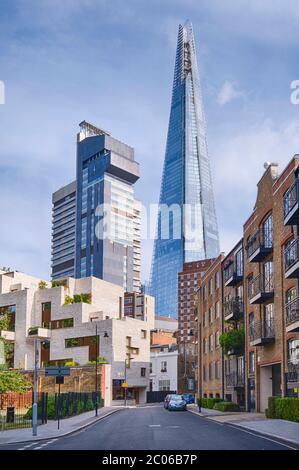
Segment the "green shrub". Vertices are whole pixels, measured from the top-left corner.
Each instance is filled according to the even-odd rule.
[[[240,408],[238,404],[237,403],[221,401],[222,402],[219,402],[214,405],[214,409],[219,411],[226,412],[236,412],[240,411]]]
[[[39,289],[45,289],[47,287],[47,283],[46,282],[41,280],[39,283]]]
[[[268,407],[265,412],[267,418],[272,419],[274,419],[276,415],[275,408],[275,403],[276,397],[269,397],[268,400]]]
[[[210,398],[204,398],[198,399],[198,405],[204,408],[213,409],[215,404],[219,402],[224,401],[220,398],[214,398],[208,397]]]
[[[221,335],[220,334],[219,340],[220,344],[223,349],[224,353],[227,355],[230,350],[232,350],[236,353],[238,353],[244,350],[245,340],[245,334],[243,326],[242,328],[238,329],[234,329],[226,332]]]
[[[74,367],[79,365],[79,363],[75,361],[66,361],[64,365],[67,367]]]
[[[275,404],[274,409],[274,417],[278,419],[283,419],[296,422],[299,422],[299,399],[291,397],[279,398],[281,397],[275,397],[274,400]],[[270,403],[272,403],[271,397],[269,397],[268,404],[268,411],[270,407]]]

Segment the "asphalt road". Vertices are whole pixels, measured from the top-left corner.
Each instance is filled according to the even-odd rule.
[[[169,412],[161,406],[147,406],[138,408],[122,410],[77,433],[67,437],[38,442],[1,446],[0,449],[23,450],[225,450],[289,450],[294,446],[281,443],[275,439],[266,438],[253,433],[241,430],[227,424],[220,424],[189,412]]]

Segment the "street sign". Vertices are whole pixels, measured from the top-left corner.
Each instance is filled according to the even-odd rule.
[[[70,367],[49,367],[45,368],[45,376],[69,376],[70,374]]]
[[[56,376],[56,384],[64,384],[64,376],[60,375],[58,376]]]
[[[128,386],[128,382],[123,382],[121,386],[121,387],[126,388],[128,388],[129,384]]]

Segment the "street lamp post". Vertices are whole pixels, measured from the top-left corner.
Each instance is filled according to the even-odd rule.
[[[38,370],[38,355],[37,340],[35,337],[34,342],[34,381],[33,396],[32,417],[32,432],[33,436],[37,436],[37,414],[38,409],[37,402],[37,390]]]
[[[98,359],[99,353],[99,341],[98,326],[96,322],[95,332],[96,338],[96,359],[95,378],[95,415],[97,418],[98,414],[98,384],[99,386],[98,379],[98,373],[99,357]],[[108,338],[109,336],[106,330],[104,333],[104,338]]]

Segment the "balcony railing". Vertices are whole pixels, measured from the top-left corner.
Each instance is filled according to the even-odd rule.
[[[231,373],[226,374],[226,387],[230,387],[239,388],[244,387],[245,383],[245,378],[243,373],[240,373],[236,371],[229,372]]]
[[[250,341],[251,346],[263,346],[267,344],[271,343],[275,341],[275,329],[274,320],[260,320],[258,321],[254,321],[253,325],[250,325],[249,329]]]
[[[266,276],[260,274],[254,278],[249,282],[248,287],[248,292],[249,302],[252,304],[259,304],[264,302],[272,298],[274,294],[273,274]]]
[[[285,250],[284,256],[285,260],[285,277],[288,278],[299,278],[299,237],[297,237],[289,244]]]
[[[273,246],[272,236],[272,232],[266,232],[263,230],[259,230],[253,235],[249,239],[246,248],[249,262],[259,262],[263,260],[268,254],[272,252]]]
[[[295,180],[293,184],[285,194],[284,197],[284,225],[292,225],[298,223],[299,219],[299,180]]]
[[[285,319],[287,332],[292,331],[299,331],[299,296],[285,305]]]
[[[237,296],[231,298],[223,303],[223,308],[224,318],[226,321],[233,320],[239,320],[243,315],[243,299]]]
[[[236,265],[233,261],[229,266],[225,268],[223,272],[224,274],[224,282],[225,286],[233,286],[237,284],[242,281],[243,275],[241,266],[237,267]]]
[[[290,362],[288,363],[287,382],[292,383],[298,383],[299,381],[299,363],[295,364]]]

